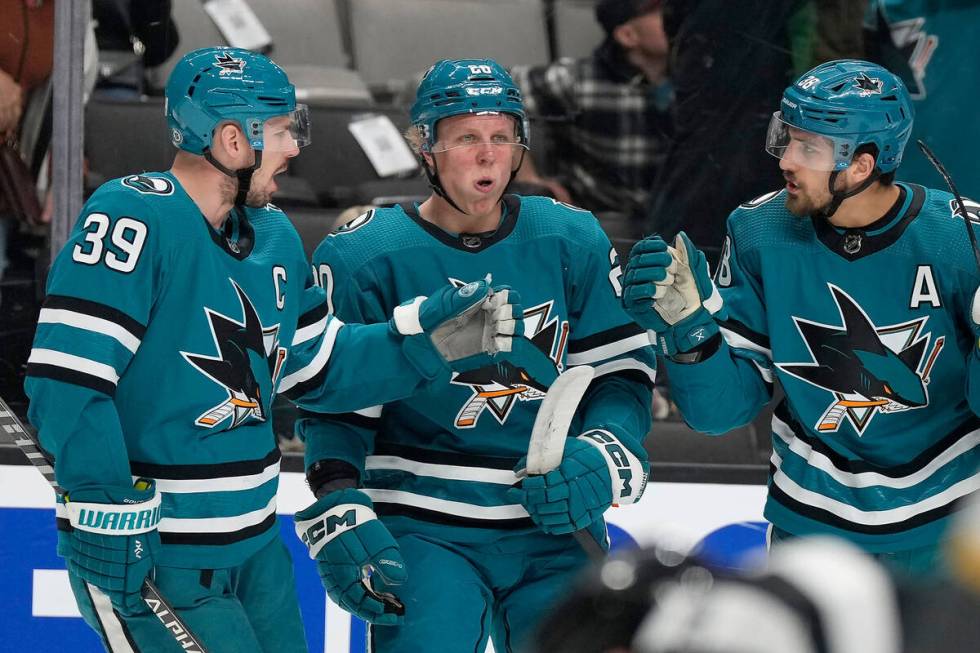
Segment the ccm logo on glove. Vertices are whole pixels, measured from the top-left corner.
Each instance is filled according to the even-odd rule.
[[[578,437],[598,448],[603,454],[608,466],[613,483],[613,495],[615,504],[630,504],[638,500],[644,491],[648,476],[641,461],[610,432],[602,429],[594,429],[582,434]]]

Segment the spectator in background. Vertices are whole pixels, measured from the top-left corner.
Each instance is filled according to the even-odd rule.
[[[102,66],[100,88],[111,88],[128,94],[160,91],[147,85],[144,74],[145,69],[160,65],[173,53],[179,43],[177,27],[171,16],[172,0],[92,0],[92,15],[96,25],[95,30]]]
[[[664,25],[670,44],[670,78],[675,90],[673,139],[652,189],[652,200],[644,222],[645,233],[659,233],[668,241],[683,229],[711,260],[716,259],[725,231],[725,221],[733,205],[783,186],[784,182],[762,146],[774,107],[772,101],[791,80],[793,46],[786,26],[799,10],[809,4],[802,1],[743,0],[735,11],[728,0],[664,0]]]
[[[556,198],[595,212],[613,211],[639,217],[648,199],[651,180],[655,177],[662,161],[669,129],[668,109],[673,95],[666,77],[668,44],[663,30],[662,0],[600,0],[596,7],[596,17],[607,36],[590,57],[578,60],[562,59],[546,66],[516,67],[512,71],[515,82],[521,87],[531,118],[562,123],[560,130],[556,130],[555,177],[541,177],[530,158],[526,159],[517,180],[547,186]]]
[[[980,69],[977,65],[977,40],[980,34],[980,3],[976,0],[871,0],[866,22],[868,58],[881,64],[902,77],[911,94],[916,116],[911,140],[923,139],[942,161],[964,197],[980,200],[980,168],[975,161],[980,143],[980,118],[972,105],[980,82]],[[918,148],[907,147],[898,179],[933,187],[945,187],[942,179]]]

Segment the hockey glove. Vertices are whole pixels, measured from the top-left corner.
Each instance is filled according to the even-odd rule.
[[[488,280],[480,280],[461,287],[445,286],[428,297],[418,297],[395,308],[389,326],[394,332],[407,337],[403,339],[403,352],[424,377],[430,380],[449,370],[463,372],[492,364],[498,354],[511,352],[514,334],[523,335],[523,314],[519,296],[515,291],[505,286],[491,287]]]
[[[308,547],[311,558],[316,561],[321,580],[330,598],[344,610],[370,623],[380,625],[394,625],[403,622],[403,608],[399,611],[400,602],[392,595],[377,593],[372,588],[369,578],[385,586],[400,585],[407,579],[406,567],[395,539],[375,515],[372,502],[366,494],[356,489],[344,489],[324,496],[307,508],[295,514],[296,533]]]
[[[639,325],[656,333],[658,345],[664,355],[671,356],[678,352],[687,352],[705,342],[719,331],[713,316],[722,309],[722,301],[710,277],[707,262],[702,252],[695,247],[682,231],[677,236],[672,247],[659,237],[651,237],[640,241],[633,247],[623,278],[623,302],[626,310]]]
[[[160,544],[157,528],[160,518],[160,495],[156,493],[153,481],[139,479],[133,488],[99,487],[80,489],[69,493],[64,502],[71,530],[59,531],[58,554],[65,558],[68,570],[82,580],[98,588],[107,595],[115,609],[125,616],[139,614],[149,610],[142,599],[141,588],[144,579],[151,574]]]
[[[569,438],[565,441],[563,460],[559,466],[546,474],[530,476],[522,480],[520,487],[508,489],[508,498],[524,506],[534,523],[547,533],[554,534],[570,533],[586,527],[598,520],[613,503],[622,504],[632,503],[638,500],[645,488],[648,466],[645,458],[639,458],[619,442],[613,434],[603,429],[592,429],[575,438]],[[518,473],[526,467],[526,460],[522,459],[514,469]]]

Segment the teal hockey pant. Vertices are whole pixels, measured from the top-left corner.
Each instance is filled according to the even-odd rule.
[[[209,653],[306,653],[307,649],[296,593],[291,557],[280,538],[276,537],[242,564],[234,568],[207,570],[157,566],[155,581],[160,591],[172,604]],[[177,653],[183,651],[157,618],[148,609],[145,614],[124,617],[113,609],[105,594],[70,574],[71,586],[83,618],[99,634],[106,649],[112,653]]]
[[[492,637],[496,653],[507,653],[522,650],[540,619],[570,590],[570,585],[588,564],[588,557],[571,535],[557,536],[535,532],[507,536],[484,544],[455,544],[419,534],[396,535],[408,572],[408,581],[403,585],[385,588],[400,597],[406,608],[404,624],[397,626],[371,626],[369,633],[369,651],[379,653],[405,653],[426,650],[444,653],[471,653],[484,650],[488,638]]]

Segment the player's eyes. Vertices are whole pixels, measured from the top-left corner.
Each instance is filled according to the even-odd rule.
[[[460,137],[460,142],[465,143],[472,143],[477,141],[476,136],[472,134],[465,134]]]

